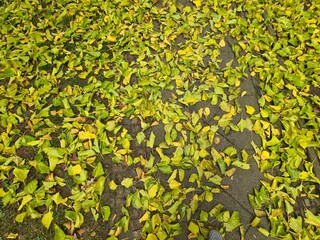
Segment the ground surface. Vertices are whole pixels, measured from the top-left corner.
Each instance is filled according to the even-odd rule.
[[[172,1],[42,1],[4,1],[0,3],[0,52],[0,239],[181,239],[205,239],[211,229],[219,230],[226,239],[320,239],[319,188],[320,68],[320,5],[318,1]]]

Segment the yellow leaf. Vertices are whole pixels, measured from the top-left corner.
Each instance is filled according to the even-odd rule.
[[[115,180],[111,180],[109,183],[109,186],[110,190],[116,190],[117,188],[117,184],[113,181]]]
[[[203,113],[205,117],[208,117],[210,114],[210,108],[207,107],[204,109],[204,113]]]
[[[17,233],[10,233],[7,237],[7,239],[16,239],[17,238],[19,234]]]
[[[130,150],[130,141],[126,138],[124,141],[123,145],[124,149],[129,150]]]
[[[271,158],[270,157],[270,155],[268,151],[262,151],[261,155],[261,159],[263,160]]]
[[[148,210],[139,220],[140,223],[145,221],[149,219],[150,217],[150,213]]]
[[[265,211],[259,210],[254,210],[255,215],[258,217],[264,217],[266,215]]]
[[[125,76],[123,80],[123,84],[126,85],[130,83],[132,73],[128,74],[127,76]]]
[[[264,109],[261,110],[261,115],[263,118],[267,118],[269,116],[269,112]]]
[[[204,158],[210,154],[204,149],[201,149],[199,152],[199,156],[202,158]]]
[[[66,203],[68,199],[66,198],[62,198],[62,197],[58,191],[57,193],[52,196],[52,199],[57,205],[62,203]]]
[[[23,222],[26,215],[26,212],[21,212],[23,213],[18,214],[15,219],[17,222],[22,223]]]
[[[195,7],[200,7],[201,5],[201,0],[193,0],[193,3],[197,6]]]
[[[157,236],[153,234],[150,233],[150,235],[149,233],[146,239],[147,240],[158,240]]]
[[[236,170],[236,168],[231,168],[231,169],[225,172],[225,175],[229,177],[231,177],[234,173]]]
[[[228,165],[226,166],[230,166],[231,162],[231,158],[228,156],[227,156],[224,158],[224,162]]]
[[[309,173],[305,171],[302,171],[300,174],[300,179],[303,180],[307,179],[309,177]]]
[[[84,79],[88,76],[89,72],[81,72],[78,76],[79,78]]]
[[[108,36],[106,39],[110,42],[116,42],[117,40],[115,36]]]
[[[255,112],[255,111],[254,107],[247,105],[246,106],[246,112],[251,115]]]
[[[29,202],[31,199],[32,201],[32,196],[31,195],[27,195],[23,197],[22,200],[21,204],[18,209],[19,212],[23,207],[23,206]]]
[[[251,223],[252,226],[255,227],[259,224],[261,219],[259,217],[255,217],[253,221]]]
[[[109,18],[109,16],[107,14],[104,18],[104,22],[108,22]]]
[[[267,102],[271,102],[272,100],[272,98],[270,96],[264,95],[264,97]]]
[[[181,77],[176,77],[176,81],[175,79],[176,83],[176,86],[179,88],[183,87],[184,83],[184,82]]]
[[[88,132],[80,131],[78,135],[79,139],[81,140],[88,139],[92,139],[96,138],[96,135],[90,132]]]
[[[125,149],[121,149],[116,152],[122,155],[125,155],[128,151]]]
[[[246,50],[247,47],[246,47],[245,43],[244,43],[240,41],[238,43],[240,47],[244,50]]]
[[[34,140],[36,141],[31,141],[26,144],[29,146],[35,146],[41,143],[43,141],[39,140]]]
[[[280,112],[281,110],[281,106],[275,105],[271,105],[269,106],[273,111],[274,112]]]
[[[225,47],[226,45],[224,39],[221,39],[220,43],[219,41],[219,46],[221,47]]]
[[[80,71],[84,70],[83,69],[82,65],[74,67],[76,69],[74,70]]]
[[[67,91],[69,95],[72,95],[73,94],[73,90],[71,86],[69,85],[68,84]]]
[[[235,86],[238,87],[239,87],[241,83],[240,79],[236,79]]]
[[[82,167],[78,164],[79,165],[70,166],[68,167],[68,171],[69,175],[73,176],[81,173],[82,169]]]
[[[148,194],[150,198],[154,198],[156,196],[158,189],[158,185],[157,184],[153,185],[148,191]]]
[[[273,180],[275,177],[268,173],[265,173],[264,176],[266,178],[269,180]]]
[[[186,49],[180,50],[178,52],[178,54],[181,55],[193,54],[193,49],[189,46],[185,48]]]
[[[45,226],[48,230],[50,226],[53,219],[53,213],[54,212],[50,211],[45,214],[43,216],[41,221],[44,226]]]
[[[312,24],[316,24],[317,23],[317,19],[309,19],[304,21],[306,22],[304,23]]]
[[[4,188],[0,188],[0,197],[3,197],[5,194],[6,192],[2,189]]]
[[[201,96],[197,95],[192,95],[184,97],[184,102],[188,104],[194,104],[200,101],[201,100]]]
[[[181,185],[182,184],[174,179],[172,179],[168,181],[170,189],[176,189],[180,187]]]

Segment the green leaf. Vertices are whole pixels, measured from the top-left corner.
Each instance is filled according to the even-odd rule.
[[[194,234],[195,234],[196,236],[199,231],[199,226],[193,222],[190,222],[188,228],[189,231]]]
[[[168,210],[169,213],[174,214],[178,211],[177,210],[181,204],[182,202],[182,200],[178,200],[176,201],[172,204]]]
[[[303,223],[302,218],[303,217],[299,216],[296,218],[292,218],[294,217],[289,218],[289,225],[291,229],[292,229],[297,233],[301,233],[303,230]]]
[[[109,186],[110,190],[116,190],[118,186],[114,181],[115,180],[111,180],[109,183]]]
[[[114,236],[110,236],[112,237],[109,237],[105,240],[118,240],[118,238]]]
[[[173,171],[171,166],[170,165],[166,165],[164,166],[158,166],[158,168],[161,172],[165,174],[169,174],[173,172],[171,171]]]
[[[200,216],[200,221],[207,222],[209,217],[209,214],[206,212],[202,210],[201,209]]]
[[[149,233],[146,239],[147,240],[158,240],[157,236],[151,233]]]
[[[50,170],[49,165],[48,167],[45,163],[41,162],[38,162],[36,166],[36,169],[40,172],[38,173],[45,174],[49,174],[50,172]]]
[[[23,222],[26,215],[26,212],[21,212],[23,213],[18,214],[15,219],[17,222],[22,223]]]
[[[23,207],[24,206],[34,198],[30,195],[27,195],[23,197],[22,200],[22,201],[18,209],[19,212]]]
[[[227,165],[223,159],[218,159],[217,161],[221,174],[225,174],[227,167]]]
[[[131,187],[133,184],[133,178],[126,178],[122,180],[121,185],[126,187],[127,188]]]
[[[230,146],[226,148],[223,152],[229,156],[231,157],[232,156],[237,154],[237,151],[234,147]]]
[[[42,181],[43,187],[46,189],[44,190],[49,190],[50,189],[57,184],[57,182],[51,181],[52,182]]]
[[[205,199],[207,202],[211,202],[212,201],[214,197],[213,198],[213,193],[208,191],[205,193]]]
[[[95,185],[95,190],[98,194],[100,197],[105,189],[105,185],[106,177],[104,176],[100,176],[96,182]]]
[[[156,136],[155,135],[152,131],[149,138],[149,140],[147,142],[147,147],[153,148],[155,141]]]
[[[199,93],[194,93],[186,92],[186,93],[183,99],[179,100],[181,102],[187,105],[193,105],[199,102],[200,100],[201,102],[201,94]]]
[[[265,145],[268,146],[272,146],[277,145],[281,142],[280,141],[276,136],[272,136],[271,140],[267,141]]]
[[[48,156],[49,157],[63,158],[65,156],[63,156],[66,152],[66,150],[65,149],[57,148],[50,147],[46,147],[44,148],[43,149],[43,150]]]
[[[305,213],[305,217],[304,219],[306,223],[316,226],[318,228],[320,228],[320,215],[314,215],[310,210],[306,210]]]
[[[249,170],[250,168],[250,164],[242,162],[238,160],[235,161],[234,162],[233,160],[232,165],[240,168],[245,170]]]
[[[142,131],[138,133],[136,137],[138,144],[141,144],[144,139],[145,139],[145,136],[144,131],[143,133]]]
[[[250,132],[252,129],[253,125],[250,119],[248,118],[244,119],[246,120],[242,119],[238,122],[237,127],[239,128],[240,132],[243,132],[244,129],[248,129]]]
[[[238,212],[236,211],[234,211],[231,216],[228,222],[224,224],[226,228],[226,231],[229,232],[233,231],[233,230],[239,226],[240,226],[240,217]]]
[[[52,196],[52,200],[56,203],[54,204],[58,204],[56,205],[67,202],[67,198],[64,199],[64,197],[63,199],[59,192],[58,192]]]
[[[92,175],[93,177],[97,178],[102,175],[104,174],[104,170],[102,165],[101,162],[99,162],[94,169]]]
[[[253,221],[251,223],[252,226],[255,227],[260,223],[261,219],[259,217],[255,217]]]
[[[218,204],[214,207],[212,209],[209,213],[209,216],[212,217],[217,217],[218,213],[219,215],[223,208],[223,205],[219,203],[220,204]]]
[[[132,206],[137,209],[140,209],[142,206],[141,197],[139,191],[136,191],[132,196]]]
[[[54,240],[65,240],[66,238],[66,236],[64,232],[59,226],[55,224],[54,229],[55,229],[55,233]]]
[[[30,194],[35,193],[33,192],[37,189],[38,183],[38,181],[36,180],[32,180],[31,182],[27,184],[24,190],[24,191],[26,194]]]
[[[84,218],[82,214],[79,212],[69,211],[65,211],[65,218],[66,218],[71,221],[74,222],[76,228],[80,227],[83,223],[84,222]]]
[[[81,205],[84,210],[85,208],[85,210],[89,208],[95,207],[97,203],[95,200],[89,199],[87,199],[83,201]]]
[[[287,164],[286,169],[292,180],[293,181],[298,181],[300,177],[300,171],[292,168],[288,165]]]
[[[28,175],[29,171],[30,170],[24,169],[15,168],[13,171],[13,173],[17,181],[19,181],[24,182]]]
[[[225,112],[229,113],[231,110],[231,105],[229,103],[225,102],[221,102],[219,106],[220,106],[221,110],[223,110]]]
[[[260,227],[259,226],[258,231],[261,232],[264,236],[269,237],[270,234],[268,230],[264,228]]]
[[[55,157],[49,157],[49,170],[53,172],[54,171],[56,166],[58,165],[59,161],[59,159]]]
[[[209,181],[217,185],[221,185],[222,178],[218,175],[214,175],[213,177],[209,178]]]
[[[111,213],[111,210],[109,206],[105,206],[101,207],[101,208],[103,219],[104,221],[108,221],[109,218]]]
[[[16,73],[15,69],[11,68],[9,68],[4,71],[5,72],[0,72],[0,78],[8,78],[13,77]]]

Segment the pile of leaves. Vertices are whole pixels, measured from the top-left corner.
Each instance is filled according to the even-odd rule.
[[[320,114],[320,4],[316,1],[283,0],[279,1],[233,0],[153,1],[149,0],[77,1],[58,0],[10,1],[5,0],[0,3],[0,52],[0,194],[2,208],[13,208],[17,211],[14,219],[17,224],[41,221],[48,234],[58,240],[80,238],[91,239],[173,239],[184,233],[190,238],[205,239],[212,228],[219,228],[222,233],[232,231],[238,227],[243,232],[238,212],[231,212],[219,204],[203,211],[199,206],[213,201],[215,195],[228,188],[223,182],[223,177],[231,177],[237,168],[250,169],[249,158],[253,157],[264,176],[261,187],[248,197],[256,215],[252,223],[263,235],[284,239],[319,239],[320,233],[319,207],[297,211],[305,200],[319,201],[319,171],[320,143],[319,138]],[[229,132],[254,132],[261,137],[261,143],[251,142],[255,152],[252,156],[245,149],[238,149],[233,145],[222,148],[221,141]],[[238,99],[249,94],[240,87],[244,81],[251,81],[255,87],[259,108],[249,105],[242,107]],[[27,234],[9,229],[2,230],[3,237],[24,239]],[[232,47],[231,58],[227,60],[219,53],[228,47]],[[269,230],[260,226],[260,220],[266,216],[270,224]],[[89,219],[104,227],[91,230],[86,226],[95,226]]]

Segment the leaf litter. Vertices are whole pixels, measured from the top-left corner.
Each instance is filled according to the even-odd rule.
[[[211,209],[201,209],[203,203],[212,203],[215,195],[228,188],[222,179],[232,177],[237,168],[249,169],[249,153],[232,145],[221,150],[221,138],[231,132],[253,131],[260,136],[262,145],[252,142],[255,152],[252,156],[264,176],[260,189],[254,189],[248,198],[256,216],[250,224],[264,235],[281,239],[319,239],[319,205],[305,204],[319,201],[319,174],[317,162],[320,156],[319,133],[319,55],[319,4],[315,1],[306,2],[288,1],[273,2],[245,1],[124,1],[86,1],[70,2],[26,1],[22,3],[6,1],[0,5],[1,12],[0,104],[0,193],[2,209],[16,208],[14,220],[20,224],[39,221],[54,239],[126,239],[173,239],[185,233],[188,238],[205,239],[210,229],[217,228],[224,234],[239,228],[240,232],[244,232],[239,213],[230,211],[221,204],[211,205]],[[258,81],[258,107],[247,105],[242,108],[236,99],[249,95],[240,88],[243,81]],[[2,237],[23,239],[36,238],[24,230],[2,229]],[[220,55],[230,44],[235,58],[225,63]],[[268,218],[269,228],[259,224],[262,218]]]

